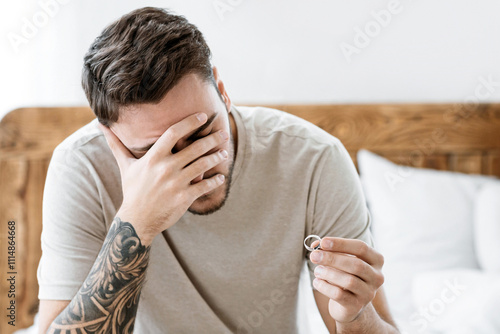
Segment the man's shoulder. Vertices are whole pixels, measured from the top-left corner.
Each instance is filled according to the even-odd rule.
[[[66,138],[56,147],[55,151],[79,151],[87,149],[90,149],[94,146],[101,146],[105,143],[105,139],[102,132],[98,127],[98,122],[96,118],[90,122],[77,130]]]
[[[295,138],[301,138],[316,146],[330,147],[340,144],[340,140],[318,126],[302,118],[282,110],[267,107],[257,106],[237,106],[236,108],[240,114],[247,130],[251,132],[256,137],[269,137],[277,135],[282,142],[286,138],[292,139]]]
[[[84,159],[85,160],[92,159],[108,150],[105,138],[102,132],[98,127],[98,122],[96,118],[94,120],[80,128],[63,140],[54,150],[52,160],[56,162],[62,160],[67,161],[69,158],[78,156],[80,160]]]

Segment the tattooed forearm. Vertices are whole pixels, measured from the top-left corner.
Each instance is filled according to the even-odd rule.
[[[133,226],[127,222],[123,222],[116,216],[95,262],[83,285],[70,303],[54,321],[46,333],[132,333],[133,331],[140,294],[144,282],[149,259],[150,246],[145,247],[141,242]]]

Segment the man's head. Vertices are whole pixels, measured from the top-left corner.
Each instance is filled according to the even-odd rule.
[[[162,9],[147,7],[129,13],[107,27],[91,46],[84,58],[84,67],[82,77],[82,84],[91,107],[100,122],[110,128],[135,157],[140,158],[157,139],[172,125],[192,114],[203,112],[208,115],[210,125],[198,134],[187,136],[178,142],[174,148],[173,153],[181,150],[197,139],[222,129],[230,134],[230,141],[211,150],[207,155],[223,148],[229,153],[229,158],[223,163],[206,172],[203,178],[208,178],[218,173],[226,175],[226,182],[209,195],[198,198],[188,210],[195,214],[208,214],[216,211],[222,207],[228,195],[234,163],[235,143],[230,118],[231,102],[216,69],[210,64],[211,53],[200,31],[183,17],[171,14]],[[200,181],[200,176],[192,182]]]

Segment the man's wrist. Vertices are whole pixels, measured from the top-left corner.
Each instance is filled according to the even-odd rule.
[[[366,305],[366,306],[361,312],[356,319],[350,322],[346,323],[336,322],[336,333],[372,333],[389,334],[393,333],[398,334],[400,333],[398,329],[392,325],[383,320],[378,314],[373,306],[371,302]]]
[[[116,214],[115,219],[123,222],[127,222],[132,225],[142,245],[147,246],[151,245],[153,240],[156,235],[146,228],[145,227],[147,223],[141,219],[125,208],[120,208]]]

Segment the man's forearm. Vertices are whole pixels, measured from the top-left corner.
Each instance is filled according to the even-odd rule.
[[[336,323],[336,333],[341,334],[355,333],[392,334],[399,334],[400,332],[397,327],[385,321],[379,316],[374,307],[372,303],[369,303],[357,319],[349,323]]]
[[[117,216],[112,224],[102,247],[94,264],[82,286],[70,303],[55,319],[50,326],[47,333],[64,333],[73,329],[84,329],[86,333],[132,333],[134,326],[140,294],[145,280],[146,271],[149,261],[150,245],[144,246],[131,223],[121,221]]]

